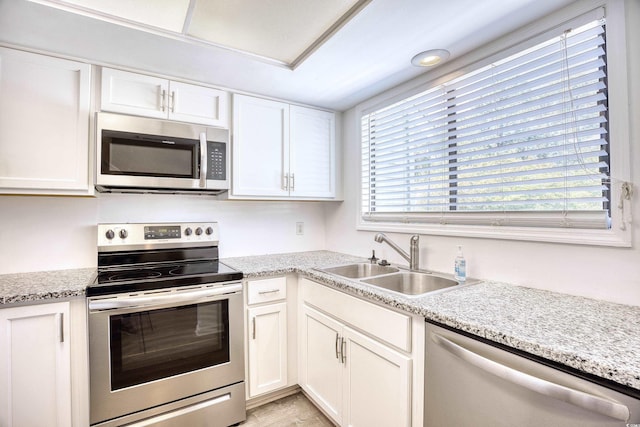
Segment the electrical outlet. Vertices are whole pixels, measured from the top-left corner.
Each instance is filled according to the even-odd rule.
[[[296,222],[296,234],[299,235],[303,235],[304,233],[304,222]]]

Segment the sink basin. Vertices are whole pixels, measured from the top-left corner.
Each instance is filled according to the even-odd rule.
[[[388,275],[361,280],[365,283],[395,292],[407,295],[419,295],[430,292],[451,287],[458,285],[458,282],[452,279],[427,273],[411,272],[400,272]]]
[[[355,263],[357,264],[352,264],[320,269],[324,272],[337,275],[348,278],[355,279],[380,275],[385,274],[399,272],[397,268],[388,266],[384,266],[368,263]]]

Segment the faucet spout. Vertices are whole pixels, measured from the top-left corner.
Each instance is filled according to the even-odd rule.
[[[417,235],[412,236],[410,240],[410,249],[409,254],[392,241],[383,233],[378,233],[374,236],[374,240],[379,243],[385,242],[393,249],[397,252],[405,259],[409,262],[409,268],[412,270],[419,270],[419,236]]]

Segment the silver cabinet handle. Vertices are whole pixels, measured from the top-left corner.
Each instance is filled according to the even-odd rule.
[[[290,189],[291,191],[295,191],[295,174],[293,173],[291,173],[290,177]]]
[[[162,112],[165,112],[166,108],[166,90],[163,89],[161,92],[161,102],[160,107]]]
[[[259,291],[258,293],[259,295],[263,295],[267,294],[276,293],[280,292],[280,289],[270,289],[272,290]]]
[[[60,315],[58,316],[59,322],[59,341],[60,343],[64,343],[65,339],[64,332],[64,313],[57,313]]]
[[[340,360],[340,351],[339,346],[340,338],[338,333],[336,333],[335,348],[336,359]]]
[[[200,143],[200,188],[206,188],[207,184],[207,169],[208,165],[207,158],[207,139],[206,132],[201,132],[199,137]]]
[[[344,364],[346,363],[346,341],[343,337],[342,339],[341,346],[341,363]]]
[[[289,174],[287,173],[283,175],[283,179],[282,188],[283,190],[288,191],[289,189]]]
[[[175,112],[176,96],[176,92],[174,91],[173,90],[169,96],[171,105],[171,112]]]
[[[254,316],[252,319],[252,339],[255,340],[256,338],[256,319]]]
[[[585,409],[617,420],[626,421],[630,418],[630,411],[625,405],[596,396],[539,378],[514,369],[484,357],[461,346],[433,332],[430,339],[450,353],[458,357],[464,361],[478,368],[505,380],[538,393]]]

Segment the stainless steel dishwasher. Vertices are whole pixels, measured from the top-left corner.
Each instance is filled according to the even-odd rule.
[[[640,426],[640,400],[625,394],[559,370],[441,327],[427,323],[425,382],[425,427],[501,427],[573,427]]]

